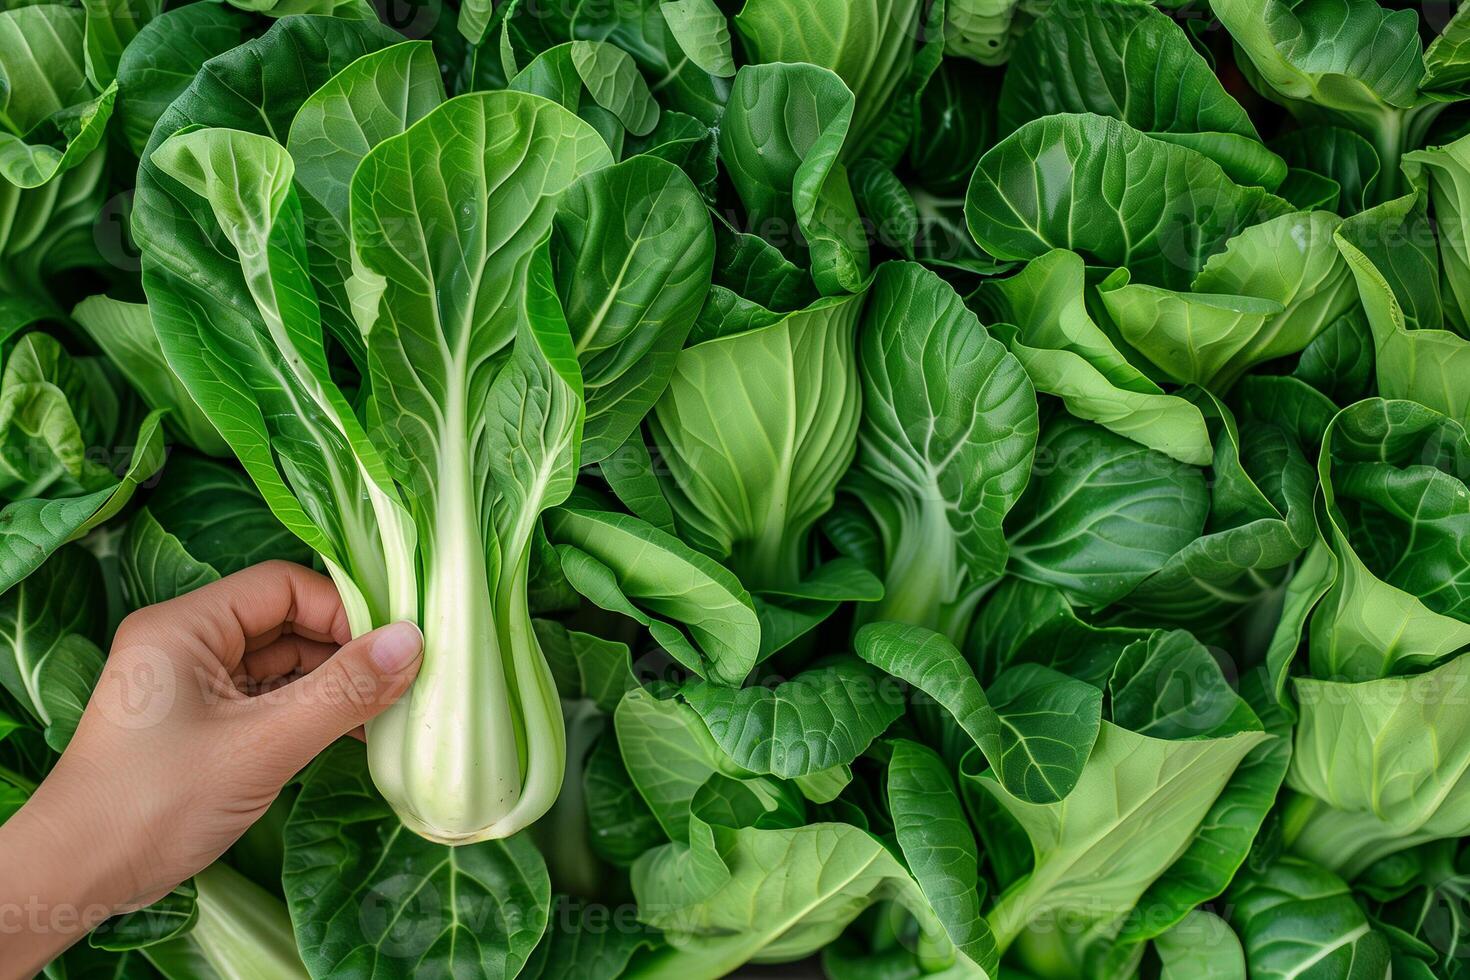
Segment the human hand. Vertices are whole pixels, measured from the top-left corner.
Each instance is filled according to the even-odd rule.
[[[6,867],[5,899],[64,902],[93,909],[78,919],[75,934],[45,955],[38,965],[114,911],[147,905],[217,858],[267,809],[288,780],[334,740],[359,728],[408,690],[421,662],[422,636],[412,623],[394,623],[352,640],[340,598],[329,579],[299,566],[276,560],[244,570],[179,598],[140,610],[124,619],[80,724],[57,765],[28,803],[0,829],[0,867]]]

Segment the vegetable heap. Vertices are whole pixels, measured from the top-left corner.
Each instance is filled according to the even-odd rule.
[[[406,698],[311,765],[229,854],[152,907],[108,921],[47,971],[58,978],[715,978],[774,961],[837,980],[940,978],[1470,978],[1470,364],[1470,8],[1381,6],[1376,0],[618,0],[409,0],[392,6],[356,0],[55,0],[0,9],[0,819],[21,807],[68,743],[122,616],[271,557],[315,565],[335,580],[356,633],[407,618],[424,629],[424,667]]]

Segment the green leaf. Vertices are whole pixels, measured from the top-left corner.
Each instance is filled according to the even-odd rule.
[[[146,304],[125,302],[97,294],[82,301],[72,311],[72,317],[127,378],[133,388],[151,409],[169,410],[164,422],[169,431],[187,445],[211,455],[226,455],[229,448],[208,417],[193,400],[168,367],[158,341]]]
[[[1180,384],[1197,384],[1206,388],[1223,390],[1239,369],[1226,373],[1252,339],[1266,332],[1267,324],[1285,311],[1277,301],[1248,296],[1182,293],[1129,282],[1128,269],[1121,269],[1098,285],[1098,294],[1129,345],[1149,357],[1171,381]]]
[[[1101,696],[1097,689],[1042,668],[1028,666],[996,691],[998,707],[993,707],[959,651],[943,637],[923,628],[880,622],[861,628],[854,643],[861,658],[910,684],[942,706],[977,746],[1010,792],[1023,799],[1049,803],[1065,799],[1073,790],[1100,724]]]
[[[918,210],[908,190],[900,179],[891,170],[872,158],[863,158],[851,168],[849,175],[856,203],[861,213],[874,224],[874,236],[878,242],[909,258],[914,255],[914,243],[920,232]]]
[[[1274,192],[1300,211],[1338,211],[1341,189],[1336,181],[1306,169],[1289,168],[1286,178]]]
[[[307,239],[308,258],[323,324],[361,368],[367,365],[363,339],[353,315],[354,279],[349,222],[351,177],[363,158],[375,145],[402,132],[444,101],[445,93],[434,56],[428,41],[397,43],[361,57],[307,96],[292,121],[286,146],[293,161],[304,221],[313,230]]]
[[[913,876],[958,950],[988,975],[994,975],[998,965],[998,955],[990,929],[981,911],[976,843],[958,797],[953,780],[939,756],[923,745],[900,738],[893,743],[887,781],[888,803],[893,816],[896,839]]]
[[[1338,564],[1335,580],[1311,617],[1310,650],[1312,675],[1326,679],[1367,680],[1431,665],[1470,642],[1470,598],[1463,559],[1470,493],[1466,484],[1470,446],[1463,426],[1415,402],[1371,399],[1346,408],[1335,417],[1324,436],[1318,466],[1326,517],[1323,528]]]
[[[944,59],[923,90],[918,108],[918,119],[906,162],[916,178],[912,181],[929,194],[944,195],[962,195],[984,150],[993,143],[997,112],[996,95],[985,74],[973,65],[959,59]]]
[[[311,553],[275,519],[253,485],[239,469],[218,461],[176,451],[171,458],[159,484],[149,496],[147,508],[161,526],[178,539],[191,555],[225,576],[265,560],[280,559],[309,565]]]
[[[141,909],[107,919],[89,934],[87,941],[93,948],[117,952],[148,947],[175,939],[186,934],[197,925],[200,915],[196,886],[191,878],[184,882],[163,898]]]
[[[629,515],[562,506],[546,515],[548,538],[560,544],[562,566],[574,586],[597,605],[632,617],[651,630],[655,639],[684,665],[721,684],[739,685],[754,665],[760,645],[760,625],[748,594],[732,574],[717,563],[684,545],[680,540]]]
[[[582,373],[587,410],[582,447],[583,464],[602,461],[627,440],[665,388],[679,352],[705,299],[714,260],[714,237],[703,201],[690,179],[674,165],[654,157],[640,156],[580,178],[564,195],[554,218],[551,249],[556,279]]]
[[[281,522],[315,550],[359,575],[369,594],[355,599],[364,605],[387,605],[387,569],[369,570],[384,563],[384,546],[348,445],[373,458],[354,415],[331,383],[306,271],[304,227],[289,176],[294,167],[280,145],[262,136],[252,141],[246,133],[286,133],[296,111],[309,94],[357,58],[398,38],[392,32],[361,21],[307,17],[282,20],[263,36],[211,61],[160,117],[140,165],[131,229],[140,246],[153,324],[171,369],[216,425]],[[280,320],[296,360],[283,363],[256,294],[267,311]],[[224,247],[216,204],[252,258],[248,275],[238,252]],[[155,160],[166,139],[189,126],[229,127],[185,136]],[[345,539],[370,539],[374,554],[342,554]],[[192,168],[189,187],[159,166],[164,161]],[[274,293],[272,275],[290,276],[296,288]],[[221,194],[217,201],[197,193],[213,187]],[[220,179],[215,164],[229,169],[231,176]],[[273,251],[254,235],[275,239]],[[290,66],[267,73],[264,65]],[[292,492],[306,496],[306,507]]]
[[[1246,980],[1246,962],[1240,941],[1224,920],[1209,911],[1196,910],[1154,940],[1161,963],[1160,980],[1195,980],[1206,976],[1215,980]]]
[[[101,572],[93,556],[79,547],[64,548],[0,598],[0,685],[44,728],[47,744],[58,752],[68,744],[103,667],[103,656],[93,640],[102,637],[104,609],[97,607],[94,594],[101,592]]]
[[[731,50],[729,28],[725,16],[712,0],[664,0],[658,7],[683,52],[699,67],[713,76],[732,77],[736,72]]]
[[[560,697],[564,700],[582,698],[590,699],[601,711],[611,714],[625,692],[638,686],[633,674],[628,645],[619,642],[606,640],[590,634],[567,629],[562,623],[537,618],[533,623],[539,646],[549,665]]]
[[[592,848],[603,859],[621,867],[628,867],[644,852],[665,842],[668,838],[660,824],[634,785],[621,757],[617,739],[606,734],[594,747],[582,776]]]
[[[989,253],[1001,259],[1033,259],[1054,248],[1070,248],[1095,265],[1127,267],[1140,282],[1175,289],[1187,286],[1209,258],[1245,227],[1290,212],[1289,205],[1258,187],[1235,185],[1214,161],[1193,150],[1152,138],[1112,118],[1088,114],[1057,114],[1026,123],[983,156],[966,195],[966,221],[977,242]],[[1092,202],[1102,197],[1114,205],[1100,210]]]
[[[1039,392],[1059,397],[1071,415],[1095,422],[1123,436],[1186,463],[1205,465],[1213,456],[1208,429],[1199,408],[1180,396],[1164,393],[1162,388],[1133,365],[1091,317],[1085,306],[1085,266],[1079,255],[1059,248],[1031,261],[1016,276],[985,281],[977,294],[1004,321],[991,328],[1022,364]]]
[[[542,857],[524,836],[449,847],[427,841],[402,826],[369,781],[363,749],[346,741],[331,748],[309,770],[287,825],[283,883],[303,958],[313,972],[352,971],[376,976],[407,977],[424,968],[443,975],[463,973],[512,976],[519,972],[546,928],[551,889]]]
[[[1260,596],[1264,586],[1282,577],[1284,570],[1317,535],[1312,510],[1316,479],[1306,454],[1314,452],[1334,407],[1311,388],[1292,379],[1249,377],[1242,382],[1241,409],[1248,413],[1238,425],[1231,412],[1211,396],[1199,399],[1212,424],[1215,455],[1211,485],[1211,512],[1206,532],[1186,545],[1128,595],[1127,604],[1164,622],[1203,623],[1213,616],[1238,611]],[[1290,418],[1313,418],[1306,433],[1287,432],[1276,424],[1291,425]]]
[[[1457,9],[1424,53],[1425,76],[1422,85],[1426,89],[1456,91],[1470,78],[1470,48],[1466,48],[1470,40],[1470,18],[1463,9]]]
[[[1377,184],[1380,168],[1378,155],[1372,144],[1352,130],[1334,126],[1307,126],[1285,133],[1273,140],[1271,146],[1290,166],[1303,168],[1334,181],[1340,188],[1340,213],[1347,216],[1369,208],[1377,199]]]
[[[1470,341],[1440,327],[1441,313],[1436,256],[1425,247],[1426,218],[1416,195],[1389,202],[1343,223],[1335,238],[1355,277],[1375,343],[1375,363],[1379,392],[1383,397],[1412,399],[1464,423],[1470,420],[1470,396],[1459,381],[1470,362]]]
[[[191,4],[166,11],[143,24],[116,62],[117,81],[122,97],[117,109],[125,139],[135,153],[142,154],[154,125],[172,100],[185,90],[205,62],[245,41],[248,16],[224,4]]]
[[[1374,340],[1365,315],[1359,309],[1334,321],[1304,349],[1292,374],[1318,390],[1338,404],[1348,404],[1369,395],[1374,385]]]
[[[95,90],[87,78],[85,32],[91,19],[81,9],[43,2],[0,11],[0,131],[0,177],[19,188],[34,188],[49,183],[56,175],[79,165],[99,144],[116,99],[117,88],[104,82]]]
[[[1291,758],[1291,716],[1269,699],[1273,696],[1258,678],[1241,684],[1263,725],[1273,737],[1260,742],[1246,754],[1200,824],[1198,832],[1183,853],[1149,887],[1139,901],[1139,908],[1149,910],[1149,915],[1131,916],[1119,936],[1120,945],[1168,935],[1164,930],[1189,920],[1191,908],[1217,898],[1225,891],[1249,855],[1277,798]]]
[[[934,944],[940,955],[955,955],[942,925],[907,869],[880,841],[857,827],[836,823],[821,823],[787,829],[763,827],[749,815],[742,825],[709,824],[696,816],[697,833],[691,845],[671,844],[647,854],[634,866],[633,881],[643,920],[664,930],[671,947],[640,963],[640,977],[659,978],[727,975],[753,958],[791,960],[809,955],[835,938],[862,910],[880,899],[895,902],[917,918],[923,941]],[[692,891],[678,876],[694,863],[723,873],[709,875]]]
[[[583,83],[596,102],[615,116],[629,132],[635,135],[647,135],[657,123],[659,108],[631,56],[615,45],[579,40],[571,43],[570,56]]]
[[[883,584],[875,575],[850,558],[840,557],[823,563],[797,584],[765,590],[752,597],[761,623],[761,649],[758,662],[762,662],[792,644],[828,619],[846,602],[875,602],[884,596]]]
[[[856,478],[855,494],[872,509],[884,543],[884,598],[860,613],[866,619],[904,622],[940,630],[959,643],[981,592],[1003,573],[1008,558],[1003,522],[1029,479],[1038,425],[1034,392],[1021,364],[985,331],[950,286],[917,264],[887,263],[877,272],[860,339],[860,368],[864,394],[858,458],[849,479]]]
[[[129,606],[137,608],[180,596],[218,580],[221,576],[216,569],[190,555],[178,538],[164,529],[147,508],[142,508],[129,520],[119,547],[123,591]]]
[[[1050,667],[1103,690],[1123,650],[1135,640],[1146,639],[1149,631],[1125,626],[1101,626],[1085,621],[1056,588],[1015,578],[1007,578],[988,596],[972,626],[965,650],[971,661],[979,665],[981,676],[994,677],[1012,665],[1032,663]]]
[[[1283,857],[1261,872],[1245,872],[1231,890],[1232,922],[1243,942],[1251,976],[1279,980],[1312,974],[1355,980],[1385,980],[1391,975],[1389,946],[1381,932],[1375,930],[1341,878],[1312,864],[1293,857]]]
[[[1202,532],[1208,504],[1202,472],[1096,426],[1063,418],[1052,421],[1043,431],[1037,450],[1038,457],[1054,461],[1047,471],[1038,472],[1010,516],[1007,535],[1011,546],[1010,571],[1019,577],[1059,587],[1070,600],[1086,606],[1102,607],[1128,593]]]
[[[87,77],[94,88],[104,89],[117,78],[120,57],[132,43],[141,29],[157,17],[162,4],[157,0],[84,0],[83,7],[86,14],[85,29],[85,60]]]
[[[1431,203],[1439,233],[1437,238],[1442,278],[1442,293],[1454,300],[1445,304],[1445,314],[1462,334],[1466,333],[1467,321],[1464,310],[1470,299],[1470,244],[1465,240],[1470,223],[1470,142],[1470,137],[1463,137],[1447,145],[1419,150],[1406,154],[1403,159],[1403,168],[1407,179]]]
[[[999,128],[1008,134],[1027,121],[1056,113],[1087,112],[1111,116],[1154,138],[1193,148],[1214,160],[1234,181],[1275,190],[1287,173],[1285,164],[1260,145],[1257,131],[1242,107],[1225,89],[1177,23],[1151,6],[1130,3],[1062,0],[1049,6],[1018,43],[1005,74],[999,106]]]
[[[403,582],[388,583],[402,544],[379,539],[379,520],[391,516],[398,532],[407,518],[391,492],[387,470],[343,394],[331,381],[318,307],[308,282],[303,213],[291,182],[293,164],[285,149],[267,136],[211,127],[175,134],[149,155],[162,180],[172,181],[181,197],[192,193],[210,209],[194,226],[171,220],[165,238],[145,243],[145,275],[155,327],[168,362],[198,404],[206,409],[281,522],[327,559],[358,574],[356,586],[363,594],[351,600],[382,622]],[[235,253],[209,246],[215,275],[201,281],[189,256],[172,244],[182,227],[207,239],[222,232]],[[199,306],[239,288],[247,294],[231,315],[201,316]]]
[[[778,64],[744,66],[734,79],[729,106],[719,129],[719,155],[746,211],[750,228],[761,229],[787,228],[785,255],[809,266],[818,290],[827,295],[861,291],[868,272],[867,242],[845,168],[839,159],[853,123],[853,95],[838,76],[813,64]]]
[[[1001,739],[1002,759],[995,766],[1002,784],[1020,798],[1038,802],[1049,802],[1066,797],[1075,784],[1096,740],[1102,707],[1102,691],[1090,684],[1038,664],[1019,664],[1002,673],[989,689],[1002,724]]]
[[[129,448],[128,463],[121,476],[101,488],[78,496],[34,497],[15,501],[0,508],[0,524],[5,530],[0,536],[0,589],[10,588],[37,569],[57,549],[114,517],[126,504],[140,484],[152,476],[163,463],[162,413],[154,412],[145,417],[140,426],[133,446]]]
[[[744,586],[755,591],[796,586],[805,576],[808,532],[831,506],[837,481],[854,456],[860,410],[860,396],[854,336],[862,305],[860,296],[826,298],[763,328],[703,342],[680,352],[669,386],[650,415],[650,429],[668,473],[661,476],[682,536],[728,562]]]
[[[851,659],[809,669],[774,687],[746,687],[739,690],[698,681],[684,686],[680,695],[696,711],[717,743],[734,762],[747,771],[792,779],[853,762],[903,711],[904,703],[900,692],[885,684],[881,674],[864,664]]]
[[[635,428],[621,446],[599,462],[599,472],[619,501],[633,514],[661,531],[671,534],[676,532],[673,513],[660,485],[647,444],[640,429]]]
[[[1129,282],[1127,270],[1120,270],[1099,285],[1099,294],[1125,340],[1179,384],[1195,383],[1222,393],[1254,365],[1299,352],[1333,321],[1353,308],[1357,291],[1332,239],[1340,220],[1324,212],[1288,214],[1245,229],[1206,262],[1187,295]]]
[[[1415,11],[1383,9],[1375,0],[1349,0],[1333,9],[1268,0],[1226,0],[1212,8],[1240,51],[1239,63],[1258,92],[1282,104],[1305,123],[1340,122],[1374,142],[1383,167],[1380,194],[1386,198],[1396,193],[1399,156],[1406,145],[1418,145],[1410,133],[1427,123],[1444,103],[1420,94],[1426,71],[1418,29],[1419,16]]]
[[[918,55],[914,39],[922,37],[925,28],[923,4],[913,0],[879,0],[870,6],[855,6],[840,0],[823,0],[811,5],[792,0],[748,0],[733,20],[753,64],[805,63],[831,70],[854,95],[851,135],[844,157],[855,160],[878,135],[885,117],[892,110]]]
[[[520,976],[529,980],[575,977],[579,980],[615,980],[625,974],[630,962],[642,948],[657,946],[657,934],[654,930],[637,928],[634,923],[622,923],[617,927],[609,926],[606,907],[593,903],[557,895],[555,909],[542,942],[545,952],[539,963],[535,957]]]
[[[627,693],[614,713],[615,731],[628,776],[669,838],[675,841],[689,841],[689,806],[699,788],[716,772],[722,771],[722,752],[695,711],[679,700],[661,700],[641,687]]]
[[[110,442],[119,436],[115,429],[121,408],[114,379],[103,372],[98,361],[70,357],[53,336],[36,330],[22,337],[11,350],[0,384],[0,442],[5,450],[0,462],[0,492],[11,498],[66,494],[97,489],[114,482]]]

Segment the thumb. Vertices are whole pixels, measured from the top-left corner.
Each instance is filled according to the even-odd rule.
[[[254,700],[267,702],[275,737],[297,742],[308,760],[341,736],[352,731],[387,708],[407,690],[417,674],[422,661],[423,638],[418,626],[405,620],[380,627],[345,644],[307,676]]]

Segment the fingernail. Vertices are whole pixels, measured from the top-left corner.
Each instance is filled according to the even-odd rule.
[[[377,630],[373,636],[370,656],[373,662],[381,671],[390,673],[402,670],[412,663],[419,655],[423,647],[423,637],[418,627],[411,622],[403,621],[390,624]]]

